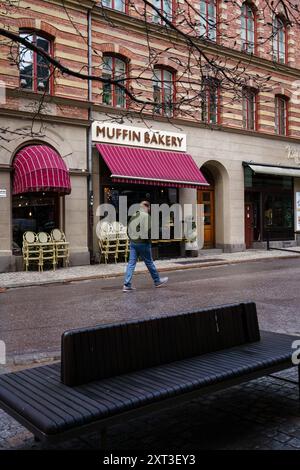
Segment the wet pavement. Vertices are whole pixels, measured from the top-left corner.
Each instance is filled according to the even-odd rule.
[[[160,289],[154,289],[148,274],[140,274],[135,277],[134,283],[137,289],[130,293],[123,293],[121,289],[121,278],[96,280],[44,286],[10,289],[0,295],[0,338],[6,342],[7,354],[11,357],[27,354],[44,353],[50,355],[59,351],[61,333],[68,329],[130,319],[145,318],[151,315],[186,311],[203,307],[239,301],[256,301],[261,328],[300,335],[300,259],[296,259],[265,261],[170,272],[168,285]]]
[[[59,350],[61,333],[66,329],[136,318],[146,318],[156,313],[163,314],[185,311],[212,305],[251,300],[257,303],[260,328],[300,335],[300,259],[282,259],[169,272],[169,285],[161,289],[153,288],[148,275],[140,274],[135,277],[136,291],[124,294],[121,290],[121,278],[105,279],[35,287],[9,289],[0,294],[0,339],[5,340],[10,358],[25,354],[29,357],[33,354],[50,357]],[[300,412],[296,370],[291,369],[280,374],[280,378],[272,376],[261,379],[192,401],[184,405],[154,413],[112,427],[108,433],[108,449],[127,449],[176,448],[181,450],[196,449],[300,449]],[[34,442],[31,434],[0,410],[0,449],[38,449],[40,445]],[[91,434],[63,444],[61,448],[82,449],[99,447],[99,436]]]

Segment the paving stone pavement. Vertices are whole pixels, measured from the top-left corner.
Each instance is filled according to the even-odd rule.
[[[274,375],[263,378],[197,399],[181,405],[146,415],[111,427],[108,432],[106,450],[132,451],[137,450],[167,450],[174,449],[182,451],[209,450],[300,450],[300,402],[298,396],[297,367]],[[1,410],[0,413],[0,449],[42,449],[41,444],[35,442],[31,434]],[[100,436],[94,433],[90,433],[55,446],[47,446],[48,449],[100,449]],[[280,380],[287,379],[292,382]]]
[[[48,270],[40,273],[36,271],[24,272],[25,271],[17,272],[0,273],[0,294],[2,289],[67,282],[78,280],[121,276],[124,274],[126,263],[118,263],[102,264],[82,266],[56,269],[56,271]],[[164,271],[188,269],[195,267],[199,267],[218,266],[224,264],[246,262],[252,261],[277,259],[289,257],[294,258],[300,256],[300,247],[293,247],[293,248],[277,251],[256,250],[252,249],[236,253],[216,253],[212,250],[206,250],[197,257],[189,258],[177,258],[165,260],[157,260],[155,263],[159,271]],[[146,272],[147,270],[143,262],[137,264],[136,272]]]

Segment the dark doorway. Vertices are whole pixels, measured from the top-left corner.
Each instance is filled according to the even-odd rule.
[[[29,231],[37,232],[44,231],[49,233],[54,228],[59,227],[59,195],[56,193],[40,192],[42,193],[29,193],[13,196],[12,207],[13,247],[13,254],[21,254],[24,232]]]
[[[294,240],[294,199],[293,178],[266,174],[255,174],[249,167],[245,167],[245,204],[247,209],[247,204],[252,204],[252,213],[249,220],[253,220],[253,241],[266,241],[268,237],[272,240]],[[247,229],[246,211],[245,213],[245,238],[251,235],[250,227]],[[249,240],[245,239],[245,243],[247,244]]]

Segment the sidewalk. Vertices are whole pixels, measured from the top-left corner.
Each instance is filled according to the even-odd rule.
[[[9,288],[25,287],[49,284],[70,282],[113,277],[123,276],[126,265],[125,263],[113,263],[105,265],[104,263],[93,265],[72,267],[68,268],[61,268],[55,271],[50,270],[40,273],[36,271],[24,272],[20,272],[0,273],[0,293]],[[300,247],[294,247],[293,251],[285,250],[280,251],[252,250],[246,250],[245,252],[231,253],[218,253],[207,251],[195,258],[179,258],[164,260],[157,260],[156,263],[159,272],[180,270],[196,268],[204,268],[222,265],[266,260],[291,258],[300,257]],[[138,262],[136,272],[143,273],[147,271],[144,263]],[[295,253],[296,250],[299,254]]]

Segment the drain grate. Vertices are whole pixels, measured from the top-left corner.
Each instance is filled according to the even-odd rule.
[[[224,259],[216,258],[210,258],[206,259],[202,259],[183,261],[179,261],[174,264],[187,265],[192,264],[203,263],[219,261],[225,261]]]

